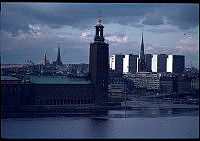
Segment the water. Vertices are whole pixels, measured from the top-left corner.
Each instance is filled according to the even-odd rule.
[[[121,110],[112,110],[108,112],[108,115],[96,116],[78,116],[74,117],[64,116],[51,117],[39,118],[17,118],[1,119],[1,136],[4,138],[199,138],[199,116],[198,105],[181,105],[177,108],[178,105],[166,105],[158,106],[152,105],[148,107],[141,107],[142,103],[140,106],[136,106],[131,110],[127,111],[125,116],[125,111]]]

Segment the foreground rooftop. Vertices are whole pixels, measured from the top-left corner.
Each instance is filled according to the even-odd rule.
[[[91,81],[84,78],[80,78],[74,77],[72,78],[64,76],[26,76],[26,78],[29,78],[30,82],[30,83],[37,84],[91,84]]]
[[[21,80],[17,78],[12,76],[1,76],[1,81],[8,81]]]

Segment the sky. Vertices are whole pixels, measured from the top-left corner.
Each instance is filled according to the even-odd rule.
[[[94,40],[96,19],[101,18],[104,26],[104,34],[105,42],[109,43],[109,55],[118,54],[139,54],[140,51],[142,31],[143,29],[145,54],[164,54],[185,55],[185,63],[186,67],[199,67],[199,5],[197,4],[182,3],[178,4],[172,3],[158,3],[156,4],[146,3],[67,3],[18,3],[1,3],[1,27],[0,31],[1,43],[1,64],[22,64],[31,59],[35,64],[39,64],[46,52],[47,58],[51,62],[56,60],[58,46],[60,46],[61,54],[61,59],[63,63],[89,63],[89,46]]]

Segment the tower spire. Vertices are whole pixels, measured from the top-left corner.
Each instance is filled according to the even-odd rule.
[[[47,63],[46,52],[44,54],[44,65],[48,64]]]
[[[57,61],[60,61],[60,46],[58,46],[58,52],[57,57]]]
[[[146,67],[146,64],[144,52],[144,48],[143,35],[143,28],[142,31],[142,38],[141,47],[139,60],[138,64],[139,63],[138,65],[139,67],[138,71],[141,72],[145,71]]]
[[[142,45],[143,43],[143,28],[142,30]]]
[[[141,48],[140,53],[141,59],[144,59],[144,48],[143,35],[143,28],[142,31],[142,37]]]
[[[60,44],[58,47],[58,51],[56,63],[58,65],[62,65],[60,53]]]

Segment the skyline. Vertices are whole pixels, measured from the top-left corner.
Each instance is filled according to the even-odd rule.
[[[123,54],[139,54],[140,50],[142,34],[142,30],[143,28],[144,44],[144,48],[145,54],[170,54],[185,55],[186,61],[186,67],[191,67],[191,62],[194,67],[199,67],[199,42],[198,38],[199,30],[199,8],[198,4],[141,4],[137,3],[129,4],[105,4],[101,3],[97,4],[79,3],[10,3],[6,3],[2,3],[1,16],[1,64],[8,63],[12,64],[17,63],[23,63],[27,60],[31,60],[36,63],[40,62],[45,52],[47,53],[47,57],[51,62],[56,60],[58,46],[60,46],[62,63],[70,62],[75,63],[88,63],[89,59],[89,44],[94,41],[94,26],[96,23],[96,19],[100,17],[103,21],[105,42],[109,42],[109,55],[122,53]],[[102,14],[98,14],[100,10]]]

